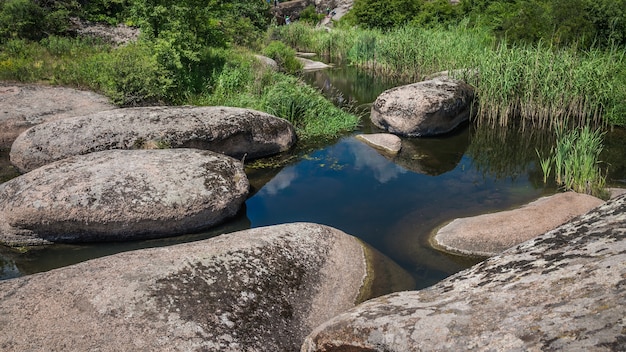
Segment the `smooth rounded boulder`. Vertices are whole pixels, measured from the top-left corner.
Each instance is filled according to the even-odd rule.
[[[0,282],[0,348],[4,351],[160,351],[297,351],[306,335],[317,325],[354,306],[369,276],[367,249],[359,240],[331,227],[308,223],[295,223],[258,228],[222,235],[206,240],[166,247],[140,250],[117,254],[38,274]]]
[[[10,82],[0,82],[0,149],[9,149],[14,141],[22,132],[35,125],[45,122],[71,117],[80,116],[117,108],[105,96],[92,92],[63,87],[52,87],[41,85],[29,85]]]
[[[474,97],[474,91],[472,87],[462,81],[446,77],[438,77],[434,79],[394,88],[385,91],[379,95],[372,106],[370,118],[374,125],[393,134],[409,137],[423,137],[444,134],[452,131],[460,125],[470,119],[471,107]]]
[[[104,150],[119,149],[193,148],[216,151],[239,159],[253,159],[287,151],[296,141],[295,129],[288,121],[263,112],[247,109],[215,106],[209,107],[148,107],[120,109],[51,122],[33,127],[21,134],[12,145],[10,155],[11,162],[24,173],[51,162],[75,155],[81,155]]]
[[[112,150],[73,157],[52,163],[20,176],[0,185],[0,243],[11,246],[35,245],[59,242],[113,241],[163,237],[196,231],[215,225],[236,214],[244,202],[248,193],[249,184],[240,161],[222,154],[195,149],[169,149],[165,150]]]
[[[364,351],[408,352],[413,351],[622,351],[626,345],[624,337],[624,318],[626,314],[626,195],[622,195],[563,225],[448,278],[427,289],[395,293],[371,300],[324,323],[305,339],[301,352]]]

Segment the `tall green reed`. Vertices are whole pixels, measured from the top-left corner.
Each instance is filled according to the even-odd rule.
[[[568,130],[559,127],[556,132],[556,144],[551,150],[547,157],[543,157],[537,152],[544,175],[544,182],[546,182],[551,172],[551,167],[554,166],[554,177],[557,184],[566,190],[572,190],[576,192],[589,194],[606,199],[606,178],[599,164],[599,157],[603,147],[603,139],[604,133],[599,129],[594,129],[586,126],[578,129]]]
[[[545,44],[518,46],[513,46],[497,41],[487,30],[463,25],[454,27],[427,29],[407,26],[384,32],[373,30],[353,28],[349,30],[335,29],[329,32],[303,25],[282,29],[274,34],[281,39],[307,38],[304,42],[292,43],[302,49],[346,59],[349,64],[369,70],[375,74],[389,76],[405,80],[421,80],[435,72],[449,71],[457,78],[464,79],[475,87],[478,105],[475,123],[491,126],[506,126],[522,121],[521,126],[554,129],[562,125],[583,126],[588,124],[599,125],[607,123],[626,125],[626,60],[624,51],[615,49],[609,50],[592,49],[584,51],[573,48],[555,48]]]

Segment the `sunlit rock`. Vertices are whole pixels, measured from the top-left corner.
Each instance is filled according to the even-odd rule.
[[[3,351],[50,351],[71,349],[78,351],[297,351],[306,335],[317,325],[354,306],[375,276],[392,276],[387,272],[377,270],[365,245],[357,239],[333,228],[309,223],[296,223],[252,229],[185,244],[121,253],[38,274],[0,282],[0,345]]]
[[[481,256],[486,257],[496,255],[507,249],[553,229],[577,216],[581,215],[605,202],[600,199],[589,195],[572,192],[565,192],[541,198],[516,209],[464,218],[455,219],[437,230],[432,239],[432,244],[437,248],[450,252],[473,256]]]
[[[393,155],[397,154],[400,150],[402,146],[401,140],[398,136],[391,134],[379,133],[377,134],[360,134],[356,136],[356,139],[360,140],[380,151],[384,152],[386,154]]]
[[[245,200],[248,193],[249,184],[240,161],[218,153],[194,149],[169,149],[165,150],[111,150],[74,157],[52,163],[20,176],[0,185],[0,243],[11,246],[32,245],[60,242],[115,241],[163,237],[192,232],[215,225],[236,214]]]
[[[374,125],[391,133],[409,137],[418,137],[438,135],[450,132],[463,123],[469,120],[474,93],[473,88],[464,82],[447,77],[438,77],[434,79],[389,89],[378,96],[371,109],[371,120]]]
[[[288,121],[263,112],[247,109],[228,107],[151,107],[119,109],[68,119],[61,120],[35,126],[21,134],[12,145],[10,156],[12,163],[22,171],[26,172],[51,162],[72,156],[86,154],[91,152],[114,149],[194,148],[210,150],[238,158],[252,159],[278,153],[289,149],[296,141],[295,129]]]
[[[450,277],[425,290],[394,293],[371,300],[323,324],[307,337],[301,351],[386,351],[390,352],[423,351],[543,351],[548,350],[571,351],[622,351],[625,345],[626,287],[626,195],[622,195],[555,229]]]
[[[53,87],[38,85],[28,85],[5,82],[0,82],[0,149],[8,149],[20,133],[33,126],[43,122],[84,115],[116,108],[106,97],[92,92],[62,87]]]

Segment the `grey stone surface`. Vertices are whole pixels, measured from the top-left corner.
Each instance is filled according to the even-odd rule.
[[[292,125],[286,120],[255,110],[227,107],[153,107],[118,109],[69,119],[65,119],[35,126],[21,134],[14,142],[10,154],[11,162],[22,171],[26,172],[56,160],[60,160],[70,156],[111,149],[193,148],[212,150],[240,159],[244,157],[251,159],[278,153],[289,149],[296,141],[295,131]]]
[[[363,246],[359,240],[340,231],[326,226],[306,223],[297,223],[259,228],[218,236],[207,240],[166,247],[125,252],[34,275],[0,282],[0,350],[5,351],[292,351],[298,350],[305,336],[316,326],[335,315],[352,307],[367,276],[366,260]]]
[[[162,237],[191,232],[218,224],[238,211],[248,195],[249,184],[240,161],[218,153],[194,149],[168,149],[164,150],[111,150],[74,157],[52,163],[20,176],[0,185],[0,243],[13,246],[44,244],[52,242],[114,241]]]
[[[626,349],[626,235],[626,195],[622,195],[555,229],[450,277],[425,290],[394,293],[368,301],[320,326],[306,339],[301,351],[403,351],[610,351],[622,351]]]
[[[331,66],[322,62],[309,59],[301,57],[296,57],[296,59],[302,63],[304,72],[308,72],[325,69],[331,67]]]
[[[378,150],[379,150],[387,154],[394,155],[398,153],[402,147],[402,143],[401,139],[397,136],[392,134],[382,133],[378,133],[376,134],[358,134],[355,138],[362,141]]]
[[[18,135],[27,129],[43,122],[84,115],[116,108],[106,97],[92,92],[78,90],[69,88],[38,85],[29,85],[0,81],[0,149],[9,149]]]
[[[464,218],[457,218],[435,231],[431,242],[435,248],[454,253],[473,256],[481,256],[486,257],[495,255],[507,249],[553,229],[577,216],[582,215],[605,202],[600,199],[589,195],[572,192],[566,192],[543,197],[516,209]]]
[[[473,88],[464,82],[446,77],[438,77],[434,79],[389,89],[379,95],[372,106],[371,113],[371,120],[374,125],[391,133],[409,137],[433,136],[450,132],[470,118],[471,106],[474,96]]]

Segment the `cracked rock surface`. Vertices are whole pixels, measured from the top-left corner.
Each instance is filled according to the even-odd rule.
[[[368,301],[318,327],[305,341],[301,351],[458,351],[462,350],[491,351],[621,351],[626,349],[626,215],[626,195],[621,195],[555,229],[519,245],[455,275],[427,289],[395,293]]]
[[[308,223],[297,223],[258,228],[222,235],[206,240],[166,247],[125,252],[42,273],[0,282],[0,351],[175,351],[297,351],[303,339],[314,327],[354,305],[367,274],[364,246],[359,240],[331,227]]]

